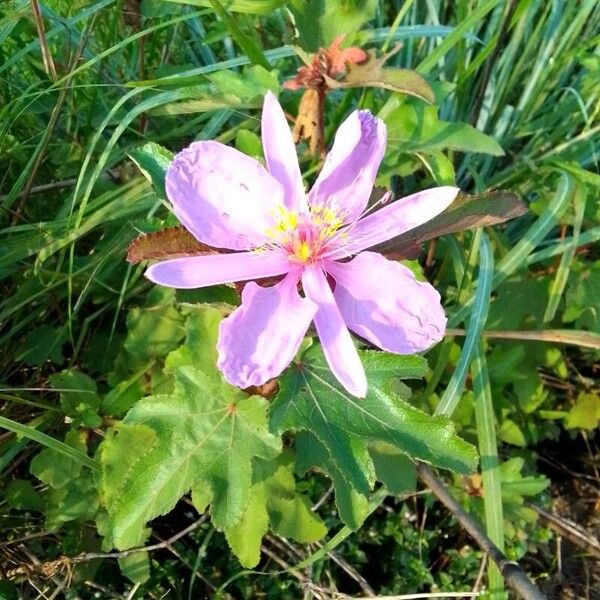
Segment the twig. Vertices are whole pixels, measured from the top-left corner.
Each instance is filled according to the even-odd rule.
[[[547,600],[546,596],[539,590],[517,563],[508,559],[481,529],[474,519],[465,512],[459,504],[448,491],[442,482],[429,467],[422,463],[417,463],[416,467],[419,477],[431,490],[435,495],[450,511],[461,525],[480,547],[494,562],[500,571],[507,585],[515,591],[526,600]]]
[[[70,559],[73,564],[95,559],[114,558],[123,558],[133,554],[145,551],[147,552],[155,550],[167,548],[176,541],[187,535],[192,531],[200,527],[207,518],[207,514],[203,514],[196,522],[174,535],[170,538],[149,546],[139,546],[124,551],[108,553],[85,553],[75,556]]]
[[[480,594],[476,592],[431,592],[429,593],[421,593],[400,595],[388,596],[377,596],[372,600],[414,600],[434,598],[477,598]],[[367,600],[367,598],[351,596],[337,592],[334,592],[334,598],[341,600]]]
[[[55,82],[57,78],[57,74],[53,59],[48,46],[42,17],[39,5],[38,0],[30,0],[34,19],[38,35],[44,68],[48,76]]]
[[[486,330],[481,333],[486,337],[501,339],[512,339],[527,340],[559,343],[595,349],[600,349],[600,335],[589,331],[575,331],[555,329],[548,329],[544,330],[514,330],[498,331]],[[465,336],[465,329],[452,329],[450,328],[446,330],[446,335],[451,336]]]
[[[479,571],[472,591],[475,592],[479,592],[480,587],[483,579],[484,573],[485,573],[488,560],[487,554],[484,554],[481,563]]]
[[[561,536],[567,538],[570,542],[584,550],[598,559],[600,559],[600,542],[592,535],[576,523],[567,519],[558,516],[532,503],[526,503],[526,506],[534,510],[548,526]]]

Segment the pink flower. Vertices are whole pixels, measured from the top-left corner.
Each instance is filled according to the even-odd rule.
[[[365,397],[368,383],[349,329],[379,348],[393,353],[408,354],[423,351],[439,341],[445,332],[446,320],[438,292],[428,283],[418,282],[407,267],[366,249],[390,239],[425,222],[444,210],[457,195],[457,187],[441,187],[418,192],[367,215],[367,205],[386,144],[386,126],[368,111],[354,111],[338,129],[334,144],[312,189],[306,195],[290,130],[283,112],[274,94],[266,95],[262,116],[262,135],[266,166],[230,147],[211,141],[194,142],[175,157],[166,174],[166,190],[178,220],[202,243],[239,252],[179,258],[153,264],[145,275],[158,284],[178,288],[194,288],[284,275],[278,284],[264,288],[251,281],[243,289],[241,306],[220,324],[217,365],[229,382],[242,388],[261,385],[280,374],[293,358],[313,320],[329,366],[342,385],[354,396]]]

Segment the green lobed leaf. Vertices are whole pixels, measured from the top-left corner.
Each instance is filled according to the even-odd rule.
[[[366,398],[357,399],[343,390],[330,372],[319,346],[313,346],[280,378],[280,391],[271,407],[270,424],[272,432],[295,431],[310,431],[326,448],[333,462],[350,485],[363,494],[370,492],[373,481],[373,464],[368,452],[368,444],[374,442],[385,442],[413,458],[462,473],[469,473],[476,467],[477,457],[475,449],[456,435],[451,421],[445,417],[427,415],[399,398],[394,389],[399,379],[421,377],[425,374],[427,366],[426,360],[418,356],[400,356],[371,351],[360,352],[370,386]]]
[[[267,531],[270,523],[273,532],[284,537],[293,539],[301,543],[310,543],[320,540],[327,532],[326,526],[316,514],[312,512],[308,498],[296,491],[296,484],[293,473],[294,469],[294,455],[290,450],[286,450],[274,461],[256,459],[253,464],[253,482],[250,494],[250,501],[239,523],[225,530],[227,541],[243,566],[249,568],[256,566],[259,561],[262,538]]]
[[[344,475],[332,459],[326,447],[316,436],[309,432],[301,432],[296,437],[296,446],[298,454],[297,469],[302,472],[312,469],[324,472],[329,476],[334,486],[335,500],[339,516],[346,526],[353,530],[357,530],[361,526],[368,515],[368,497],[357,491],[353,486],[349,485]],[[374,484],[375,478],[374,468],[368,475],[370,484]],[[367,462],[368,467],[372,466]]]
[[[211,493],[211,517],[216,527],[229,527],[240,521],[248,503],[252,476],[251,460],[255,457],[272,458],[280,452],[281,441],[267,432],[266,401],[260,397],[248,397],[241,391],[226,384],[216,375],[210,375],[186,365],[175,370],[175,388],[173,393],[145,398],[130,410],[123,422],[127,425],[143,425],[156,433],[156,445],[153,451],[141,455],[132,470],[121,472],[105,481],[104,490],[112,537],[117,548],[126,548],[136,544],[147,522],[153,518],[171,510],[179,499],[199,482],[205,482]],[[103,461],[108,451],[114,457],[115,452],[108,439],[101,454]],[[121,446],[122,460],[128,461],[128,454],[126,448]],[[109,487],[113,493],[105,495]]]

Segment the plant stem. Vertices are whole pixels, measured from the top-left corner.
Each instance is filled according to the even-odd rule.
[[[416,463],[417,475],[431,490],[441,503],[446,506],[461,525],[479,546],[495,563],[503,577],[507,586],[516,592],[525,600],[549,600],[531,580],[518,564],[508,559],[497,547],[485,533],[474,519],[466,513],[440,480],[428,466],[422,463]]]

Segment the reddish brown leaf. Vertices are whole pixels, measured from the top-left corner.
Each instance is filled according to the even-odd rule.
[[[390,258],[414,258],[415,251],[423,243],[443,235],[454,233],[462,230],[499,224],[517,217],[526,213],[528,209],[515,193],[504,191],[492,191],[474,195],[460,194],[452,204],[443,212],[429,221],[391,240],[379,245],[375,249]]]
[[[131,263],[137,263],[144,260],[174,258],[185,256],[231,252],[228,250],[213,248],[196,240],[188,231],[180,227],[172,227],[167,229],[143,235],[134,240],[130,245],[127,252],[127,260]]]
[[[357,64],[349,61],[347,73],[341,78],[335,78],[328,74],[324,75],[329,88],[370,87],[378,87],[415,96],[431,103],[434,101],[434,94],[430,87],[422,76],[415,71],[391,67],[384,69],[384,63],[400,50],[401,46],[397,45],[393,50],[377,58],[374,50],[368,50],[368,59]]]

